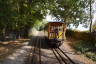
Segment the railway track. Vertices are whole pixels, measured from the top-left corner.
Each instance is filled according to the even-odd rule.
[[[33,48],[31,48],[30,53],[28,56],[28,58],[26,62],[24,63],[27,64],[41,64],[41,38],[39,37],[34,37],[36,38],[32,38],[32,43],[35,43],[31,45],[35,47]]]
[[[41,44],[42,40],[40,38],[39,45],[39,64],[41,64]]]
[[[44,43],[46,39],[43,37],[34,37],[36,38],[31,38],[33,39],[32,42],[33,43],[35,44],[33,44],[34,48],[32,48],[28,57],[27,61],[28,62],[24,64],[42,64],[41,57],[41,46],[43,41]],[[52,51],[59,63],[60,64],[77,64],[66,54],[65,53],[62,49],[58,48],[51,48]]]
[[[66,55],[64,51],[59,48],[51,48],[52,51],[59,63],[60,64],[77,64],[67,55]]]

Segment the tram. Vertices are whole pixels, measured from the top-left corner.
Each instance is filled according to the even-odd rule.
[[[63,43],[64,39],[64,23],[60,22],[49,22],[48,25],[48,38],[50,42],[49,43],[50,46],[54,47],[58,47]]]

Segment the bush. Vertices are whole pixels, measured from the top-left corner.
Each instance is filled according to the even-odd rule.
[[[91,37],[94,41],[95,35],[93,38],[93,35],[87,32],[82,32],[74,30],[76,31],[72,30],[69,30],[69,28],[66,32],[66,37],[70,37],[78,40],[90,40]]]
[[[88,41],[84,40],[86,41],[81,40],[79,41],[74,44],[73,45],[74,48],[78,51],[79,51],[89,58],[95,61],[96,61],[96,46],[92,44],[94,42]]]
[[[94,61],[96,61],[96,53],[89,52],[88,51],[85,55],[89,58],[93,60]]]
[[[74,44],[74,48],[82,53],[86,53],[85,52],[90,50],[92,46],[90,42],[81,40],[79,41]]]
[[[67,30],[66,35],[67,37],[71,37],[72,39],[79,40],[79,41],[74,43],[73,46],[76,50],[80,52],[89,58],[95,61],[96,61],[96,35],[95,37],[94,33],[83,32],[71,30]]]

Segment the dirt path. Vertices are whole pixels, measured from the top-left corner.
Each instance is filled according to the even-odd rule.
[[[95,62],[94,62],[90,59],[89,59],[82,54],[78,53],[76,53],[76,52],[69,44],[73,42],[68,41],[64,41],[64,42],[61,47],[60,45],[60,47],[73,61],[77,64],[96,64]],[[59,64],[59,63],[52,51],[53,50],[42,48],[41,51],[41,58],[42,64]],[[34,53],[36,54],[37,57],[38,55],[38,53]],[[32,41],[31,43],[33,43]],[[44,43],[46,43],[45,41]],[[45,46],[44,44],[43,46]]]
[[[66,41],[65,41],[63,45],[59,47],[73,60],[76,64],[96,64],[96,63],[91,60],[87,58],[83,55],[81,54],[75,53],[74,48],[73,50],[69,44],[70,43],[72,42]],[[6,58],[3,63],[0,64],[24,64],[24,63],[26,59],[25,58],[27,55],[28,53],[29,55],[30,47],[26,46],[24,46],[22,47],[15,52],[11,55]],[[58,60],[56,58],[53,53],[50,49],[41,49],[41,58],[42,64],[59,64]],[[38,53],[35,54],[38,55]],[[31,46],[31,48],[32,48],[32,47]],[[35,58],[34,57],[34,59],[35,59]]]
[[[18,49],[13,53],[5,58],[1,63],[0,61],[0,64],[24,64],[25,59],[27,55],[27,53],[28,55],[31,48],[30,46],[27,46],[28,42],[26,42],[22,44],[24,45]]]
[[[73,61],[77,64],[96,64],[96,62],[94,62],[90,59],[89,59],[83,55],[79,53],[79,54],[75,52],[74,48],[73,50],[72,48],[69,44],[73,42],[69,41],[64,41],[64,42],[60,47]],[[17,50],[16,49],[16,53],[15,51],[12,55],[10,55],[5,59],[3,63],[0,64],[26,64],[24,63],[26,59],[26,57],[30,52],[29,51],[31,50],[29,46],[28,45],[24,45],[24,46]],[[46,48],[42,48],[41,51],[41,58],[42,64],[59,64],[59,63],[52,51],[53,50],[49,50],[51,49],[44,47]],[[43,33],[39,33],[39,35],[45,34]],[[43,44],[47,42],[45,42],[41,45],[46,46]],[[31,40],[29,43],[33,43]],[[38,53],[35,53],[35,55],[38,55]],[[34,58],[32,58],[36,60],[38,59]],[[32,49],[34,46],[31,46]],[[34,43],[36,43],[35,41]]]
[[[62,46],[59,47],[73,60],[76,64],[96,64],[96,62],[94,62],[90,59],[89,59],[82,54],[78,53],[77,54],[73,48],[72,50],[72,47],[68,44],[73,43],[69,41],[65,41]],[[51,50],[42,49],[42,64],[59,64],[56,58],[52,52]]]

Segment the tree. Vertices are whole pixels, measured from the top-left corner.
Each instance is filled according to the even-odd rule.
[[[95,0],[90,0],[90,34],[92,31],[92,22],[93,24],[92,19],[92,2]]]
[[[48,8],[49,8],[50,3],[54,2],[50,0],[0,0],[0,33],[4,35],[4,34],[8,33],[7,34],[12,32],[17,34],[21,34],[19,33],[21,32],[25,34],[29,32],[27,31],[32,27],[33,27],[35,23],[37,20],[40,21],[46,16]]]
[[[92,8],[91,4],[91,0],[90,1],[90,33],[91,31],[92,21],[92,17],[91,12],[92,14],[91,9],[92,11],[91,6]]]
[[[87,17],[85,12],[85,8],[87,8],[89,4],[89,0],[85,1],[87,0],[0,0],[0,19],[1,17],[0,22],[0,30],[3,34],[10,32],[8,33],[12,32],[16,32],[17,34],[21,34],[19,33],[24,32],[24,34],[27,33],[30,28],[34,26],[35,22],[40,20],[41,21],[44,17],[45,19],[45,17],[48,12],[49,11],[50,11],[50,15],[51,14],[56,17],[56,18],[61,19],[65,22],[65,27],[71,23],[73,23],[75,25],[79,25],[79,23],[83,23],[87,21],[84,20],[87,20],[88,17]],[[65,31],[66,33],[66,30]]]
[[[90,0],[85,1],[87,0],[57,0],[56,3],[55,8],[53,9],[51,9],[51,13],[52,13],[54,17],[58,18],[60,21],[62,19],[64,21],[65,25],[65,33],[66,31],[66,26],[67,26],[72,23],[73,24],[76,26],[77,26],[81,23],[88,22],[86,21],[90,19],[87,18],[89,18],[87,14],[86,13],[86,8],[88,8],[89,4],[89,2]]]

